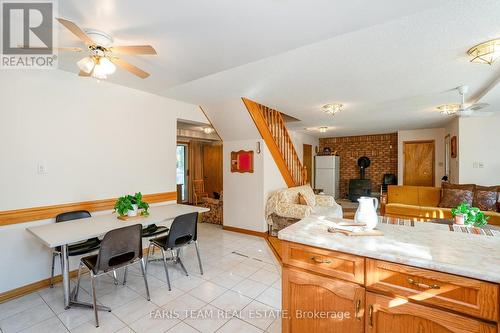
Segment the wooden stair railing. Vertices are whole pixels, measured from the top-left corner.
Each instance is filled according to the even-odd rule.
[[[285,124],[285,122],[280,112],[253,101],[246,98],[242,98],[243,101],[255,124],[262,137],[270,151],[273,158],[288,187],[291,187],[306,184],[307,180],[307,170],[302,164],[295,149]]]

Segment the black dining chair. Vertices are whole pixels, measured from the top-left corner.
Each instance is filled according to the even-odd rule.
[[[171,251],[172,257],[167,259],[179,264],[186,275],[188,275],[187,271],[180,257],[180,249],[194,242],[196,248],[197,256],[201,275],[203,272],[197,239],[197,229],[198,213],[194,212],[178,216],[173,221],[168,234],[157,238],[151,239],[146,260],[146,270],[149,259],[149,255],[156,246],[161,250],[169,291],[171,287],[166,258],[165,251]]]
[[[117,269],[129,266],[140,262],[147,295],[147,300],[150,301],[149,289],[147,280],[142,248],[142,224],[134,225],[112,230],[106,233],[102,241],[98,254],[81,258],[78,273],[78,278],[74,298],[77,301],[81,277],[81,271],[84,265],[89,269],[92,293],[92,298],[96,327],[99,327],[98,314],[98,310],[96,296],[95,279],[100,276]]]
[[[68,248],[68,256],[76,256],[89,253],[93,251],[98,249],[100,245],[100,240],[97,238],[92,238],[85,241],[69,245]],[[92,217],[88,211],[80,210],[76,211],[62,213],[56,216],[56,223],[64,222],[86,218]],[[52,261],[51,274],[50,287],[53,288],[55,261],[55,260],[58,255],[62,265],[61,254],[61,247],[59,246],[53,250],[52,255]]]

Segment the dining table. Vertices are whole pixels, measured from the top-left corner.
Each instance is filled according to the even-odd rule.
[[[149,215],[126,220],[118,219],[116,214],[103,214],[81,219],[57,223],[51,223],[39,226],[25,228],[27,231],[49,248],[61,247],[62,276],[62,280],[64,300],[64,307],[68,310],[71,306],[88,307],[92,307],[91,303],[84,302],[73,299],[70,293],[70,274],[68,250],[68,245],[86,240],[92,238],[102,236],[112,230],[136,224],[141,224],[144,226],[155,224],[169,227],[174,219],[181,215],[196,212],[201,213],[209,211],[209,208],[180,204],[168,204],[159,206],[153,206],[149,208]],[[108,307],[100,306],[102,310],[110,310]]]

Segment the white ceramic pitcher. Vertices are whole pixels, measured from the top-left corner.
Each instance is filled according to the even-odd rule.
[[[379,202],[377,198],[369,197],[361,197],[358,199],[359,205],[355,215],[355,222],[367,225],[365,228],[367,230],[371,230],[375,228],[378,222],[377,207],[378,209]]]

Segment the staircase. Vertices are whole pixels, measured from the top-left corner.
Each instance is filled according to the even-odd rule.
[[[272,156],[288,187],[303,185],[307,183],[307,174],[306,169],[302,164],[293,145],[289,134],[286,128],[284,120],[280,112],[253,101],[246,98],[242,98],[243,101],[255,124],[262,137],[270,151]]]

